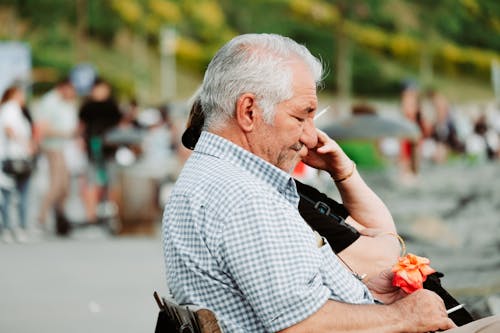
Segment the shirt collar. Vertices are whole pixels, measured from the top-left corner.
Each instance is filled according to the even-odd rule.
[[[195,147],[194,151],[204,154],[210,155],[227,161],[247,171],[255,177],[267,183],[278,190],[282,194],[293,201],[298,197],[295,183],[291,175],[280,169],[268,162],[226,139],[209,132],[203,131]]]

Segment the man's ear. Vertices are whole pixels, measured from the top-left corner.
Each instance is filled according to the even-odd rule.
[[[244,132],[248,132],[252,131],[255,124],[256,118],[258,115],[258,107],[255,94],[249,93],[243,93],[238,99],[236,103],[236,120],[239,126]]]

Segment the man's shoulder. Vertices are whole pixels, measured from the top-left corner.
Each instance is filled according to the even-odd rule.
[[[270,192],[270,186],[254,176],[249,171],[227,161],[213,156],[205,155],[200,156],[193,156],[186,164],[175,186],[174,191],[177,194],[193,197],[201,197],[205,201],[216,201],[237,202],[244,199],[248,201],[252,198],[258,198]]]
[[[253,187],[257,186],[257,179],[252,176],[250,172],[226,160],[216,157],[208,155],[204,155],[193,159],[187,163],[183,172],[183,177],[194,179],[201,184],[208,184],[212,187],[223,188],[238,188]]]

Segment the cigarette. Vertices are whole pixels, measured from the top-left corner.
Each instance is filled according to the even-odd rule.
[[[460,304],[456,306],[447,310],[446,313],[449,314],[458,310],[464,307],[464,304]]]
[[[328,111],[329,107],[330,106],[327,106],[318,113],[315,115],[314,120],[315,121],[321,116]]]

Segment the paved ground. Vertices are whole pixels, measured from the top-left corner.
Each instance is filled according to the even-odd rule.
[[[52,238],[47,240],[25,244],[0,244],[1,277],[0,282],[0,332],[30,333],[37,332],[64,333],[71,332],[153,332],[156,320],[157,308],[152,295],[154,289],[164,294],[164,272],[160,242],[159,238],[110,238],[97,229],[74,232],[73,239],[68,240]]]
[[[0,240],[0,333],[61,333],[96,332],[119,333],[154,332],[158,308],[153,298],[153,291],[156,290],[164,296],[166,292],[163,258],[159,232],[153,237],[112,237],[101,226],[74,230],[68,240],[49,235],[32,234],[27,244],[6,244]],[[35,224],[36,213],[42,197],[47,188],[46,166],[42,159],[37,172],[32,179],[30,211],[28,213],[31,229]],[[70,195],[66,203],[66,214],[74,221],[83,220],[85,216],[76,181],[72,181]],[[53,219],[49,219],[48,228],[53,229]]]

